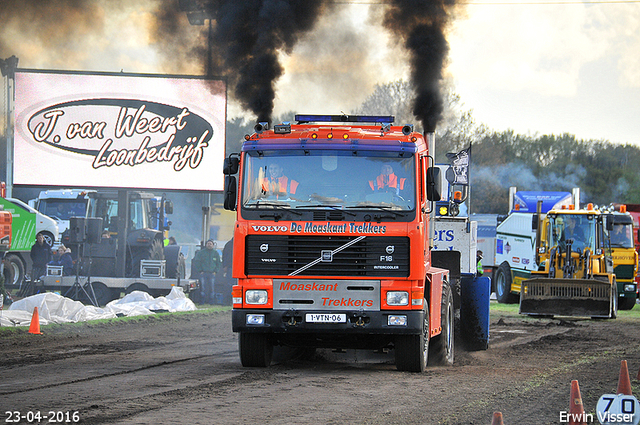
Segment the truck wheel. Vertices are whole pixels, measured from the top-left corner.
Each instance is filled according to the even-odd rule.
[[[423,313],[424,317],[422,327],[422,332],[418,335],[398,335],[395,339],[395,355],[396,367],[398,371],[420,372],[424,372],[428,361],[430,329],[429,328],[429,311],[426,299],[423,302]]]
[[[24,284],[25,274],[25,267],[21,260],[18,256],[11,254],[7,254],[4,260],[4,271],[3,273],[5,281],[5,286],[15,288],[20,287]]]
[[[635,298],[625,297],[619,297],[618,300],[618,309],[621,310],[632,310],[636,303],[636,299]]]
[[[136,277],[140,277],[140,260],[164,260],[164,248],[161,241],[154,239],[151,244],[146,247],[140,247],[135,253],[133,257],[131,265],[133,269],[131,271],[131,276]]]
[[[511,272],[509,264],[504,261],[498,268],[496,272],[496,284],[495,282],[496,295],[498,302],[508,304],[512,304],[518,302],[519,297],[515,295],[510,293],[512,281]]]
[[[244,367],[268,367],[271,363],[273,352],[273,346],[269,339],[269,336],[265,333],[239,333],[239,351],[241,362]]]
[[[134,291],[141,291],[147,293],[151,295],[151,292],[149,288],[145,285],[141,283],[134,283],[125,289],[125,294],[129,294],[133,292]]]
[[[179,261],[181,255],[180,252],[180,247],[177,245],[169,245],[164,247],[164,258],[166,261],[166,278],[177,278],[179,271],[180,266]]]
[[[613,277],[612,288],[613,286],[612,306],[611,310],[612,310],[610,317],[611,319],[615,319],[617,318],[618,306],[618,299],[617,282],[615,277]]]
[[[453,298],[449,284],[446,284],[443,288],[441,311],[441,322],[442,330],[440,334],[432,338],[430,345],[429,358],[429,365],[450,366],[454,364],[454,313]]]
[[[185,279],[186,277],[186,260],[184,256],[185,255],[180,254],[178,261],[178,274],[181,279]]]
[[[39,232],[43,235],[44,241],[46,243],[51,247],[52,247],[55,241],[55,238],[54,238],[52,233],[45,231],[41,231],[43,232]]]
[[[90,296],[91,298],[95,293],[95,300],[98,306],[103,306],[113,300],[112,291],[104,284],[100,282],[91,282],[91,288],[87,287],[85,288]],[[83,292],[82,294],[81,301],[86,304],[91,304],[91,302]],[[93,289],[93,294],[91,290],[91,289]]]

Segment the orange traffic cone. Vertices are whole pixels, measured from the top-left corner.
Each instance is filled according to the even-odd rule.
[[[35,334],[41,334],[40,327],[38,309],[38,307],[34,307],[34,309],[30,326],[28,333]]]
[[[492,424],[490,425],[503,425],[503,417],[501,412],[494,412],[493,415]]]
[[[621,361],[621,366],[619,374],[619,380],[616,394],[632,395],[630,379],[628,369],[627,363],[626,359]]]
[[[586,425],[584,410],[580,393],[578,382],[576,379],[571,382],[570,404],[569,413],[569,425]]]

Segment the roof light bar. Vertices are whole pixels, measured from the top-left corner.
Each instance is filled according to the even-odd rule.
[[[395,118],[394,116],[378,116],[356,115],[295,115],[295,120],[299,124],[314,122],[345,122],[368,123],[393,123]]]

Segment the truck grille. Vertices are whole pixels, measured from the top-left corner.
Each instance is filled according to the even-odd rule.
[[[631,280],[635,277],[634,272],[634,265],[619,265],[615,267],[614,272],[616,274],[616,278],[619,279]]]
[[[359,276],[380,277],[409,277],[409,238],[403,237],[367,236],[356,242],[357,237],[337,236],[273,236],[251,235],[246,237],[246,266],[245,271],[247,275],[278,276],[296,275],[301,276],[332,276],[355,277]],[[339,249],[350,242],[355,242],[346,248]]]
[[[524,282],[521,297],[524,299],[534,298],[535,299],[601,299],[608,300],[612,286],[606,282],[590,281],[567,282],[561,280],[555,281],[552,279],[545,280],[539,278],[538,281],[532,281]]]

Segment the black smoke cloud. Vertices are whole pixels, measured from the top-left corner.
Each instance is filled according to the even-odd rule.
[[[252,111],[259,121],[271,121],[275,96],[275,82],[285,73],[278,56],[282,52],[289,54],[301,36],[311,30],[327,6],[325,0],[194,0],[189,1],[163,0],[155,12],[156,20],[152,30],[164,58],[186,63],[195,55],[203,61],[203,69],[211,76],[224,76],[228,81],[234,96],[246,110]],[[203,12],[207,19],[196,44],[186,50],[187,43],[179,43],[187,40],[188,34],[184,27],[186,12]],[[211,25],[211,39],[209,40],[209,25]]]
[[[275,84],[285,71],[279,60],[280,53],[291,53],[297,42],[314,28],[319,19],[331,8],[339,7],[340,3],[330,0],[111,0],[107,3],[96,0],[21,0],[0,0],[0,58],[11,56],[36,58],[39,52],[47,58],[43,62],[31,63],[21,59],[20,67],[37,67],[44,63],[47,68],[75,69],[91,56],[90,43],[104,35],[105,25],[111,14],[131,7],[149,11],[151,16],[148,43],[154,45],[163,61],[163,73],[191,73],[199,66],[202,73],[228,78],[231,95],[246,109],[254,113],[258,121],[271,121],[276,96]],[[434,130],[442,115],[443,103],[440,93],[440,82],[448,51],[445,32],[455,6],[455,0],[388,0],[371,6],[379,16],[382,23],[410,53],[411,81],[417,92],[413,112],[427,130]],[[185,3],[202,11],[211,19],[200,27],[188,25]],[[19,45],[34,49],[30,55],[14,50],[16,38],[30,41]],[[344,72],[359,73],[358,60],[344,62]],[[104,64],[102,69],[109,70],[114,65]],[[213,36],[208,40],[209,21]],[[131,21],[131,25],[141,25],[140,21]],[[112,60],[105,57],[102,62]]]
[[[0,0],[0,58],[4,58],[14,55],[20,58],[24,52],[16,51],[16,44],[20,44],[37,52],[42,56],[53,57],[52,63],[57,66],[72,63],[77,60],[87,52],[78,51],[78,41],[89,35],[100,35],[104,28],[104,12],[94,1],[80,0],[49,0],[45,1],[35,0]],[[51,54],[52,49],[57,49],[57,57]],[[19,62],[20,66],[30,66]],[[28,39],[28,43],[23,42]]]
[[[212,7],[209,11],[215,19],[214,41],[220,42],[218,52],[221,59],[218,64],[224,74],[233,79],[235,84],[235,95],[244,107],[254,112],[259,121],[270,121],[274,105],[275,94],[274,87],[277,80],[285,72],[278,59],[279,51],[290,53],[301,36],[311,30],[325,7],[323,0],[259,0],[245,1],[229,0],[217,2],[219,7]]]
[[[383,20],[383,24],[396,37],[402,42],[411,55],[411,80],[416,90],[416,97],[412,112],[423,124],[426,131],[433,132],[442,116],[444,106],[440,90],[440,83],[449,48],[445,35],[446,29],[456,5],[454,0],[389,0],[387,6]]]
[[[278,59],[279,52],[290,53],[300,37],[313,29],[315,23],[327,8],[335,6],[335,2],[320,0],[216,0],[203,3],[214,23],[212,56],[216,58],[216,72],[228,76],[236,97],[246,109],[253,111],[259,121],[270,121],[275,99],[274,85],[284,71]],[[440,91],[440,84],[449,48],[444,34],[456,5],[454,0],[390,0],[383,6],[383,25],[399,40],[410,53],[411,82],[417,91],[413,111],[427,131],[433,131],[442,117],[443,101]]]

